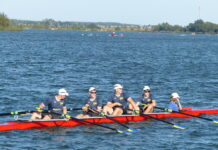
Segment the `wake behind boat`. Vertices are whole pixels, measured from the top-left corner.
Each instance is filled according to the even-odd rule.
[[[87,118],[63,119],[59,119],[41,120],[43,119],[32,120],[18,119],[13,121],[9,121],[3,124],[0,124],[0,131],[18,130],[31,129],[39,128],[58,127],[73,127],[81,125],[90,125],[90,123],[96,124],[109,123],[114,123],[114,121],[106,117],[89,117]],[[179,118],[185,118],[193,116],[199,116],[205,114],[210,115],[214,115],[218,114],[218,108],[216,109],[193,109],[190,107],[185,107],[187,108],[183,108],[182,114],[179,112],[164,112],[152,113],[137,115],[128,115],[112,116],[108,116],[122,123],[133,122],[143,121],[152,117],[159,119],[166,118],[174,117]]]

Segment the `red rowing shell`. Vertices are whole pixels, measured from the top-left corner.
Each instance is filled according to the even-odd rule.
[[[66,120],[60,119],[62,120],[33,120],[35,121],[26,120],[10,121],[3,124],[0,124],[0,131],[4,131],[15,130],[20,129],[18,130],[29,129],[38,128],[57,127],[72,127],[80,125],[90,125],[90,124],[78,121],[79,120]],[[124,115],[120,116],[113,116],[113,118],[120,122],[124,123],[129,122],[133,122],[142,121],[151,118],[144,115]],[[218,109],[200,109],[192,110],[191,106],[183,109],[183,112],[189,114],[198,116],[203,114],[207,114],[211,115],[218,114]],[[172,117],[183,118],[191,117],[189,116],[177,113],[174,113],[163,112],[159,113],[152,113],[148,115],[161,119],[162,118],[168,118]],[[88,118],[84,118],[82,119],[93,123],[99,123],[97,124],[104,123],[114,123],[113,121],[107,118],[101,117],[92,117]]]

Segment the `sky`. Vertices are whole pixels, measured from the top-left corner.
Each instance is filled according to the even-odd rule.
[[[200,19],[218,24],[218,0],[0,0],[0,12],[5,14],[11,19],[16,19],[29,20],[40,21],[44,19],[53,19],[57,21],[70,21],[93,22],[113,22],[133,24],[142,25],[156,25],[160,23],[166,22],[173,25],[180,25],[185,26],[191,23],[200,18]]]

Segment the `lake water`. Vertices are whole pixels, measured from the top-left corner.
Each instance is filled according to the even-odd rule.
[[[113,84],[120,83],[124,85],[124,89],[135,101],[142,93],[142,89],[144,85],[149,85],[157,101],[157,106],[166,106],[169,102],[169,97],[172,92],[179,92],[183,106],[198,108],[218,108],[218,35],[167,34],[169,33],[118,33],[118,37],[111,37],[109,32],[62,31],[32,30],[18,32],[0,32],[0,91],[1,99],[0,112],[7,112],[21,110],[34,110],[35,107],[47,98],[54,95],[58,89],[63,87],[67,89],[70,95],[67,101],[69,107],[81,107],[88,94],[88,89],[91,85],[96,87],[100,98],[105,102],[110,94],[113,92]],[[167,120],[190,128],[183,130],[175,129],[168,125],[154,120],[126,124],[131,127],[141,129],[141,132],[131,135],[117,134],[110,130],[92,126],[81,126],[70,128],[53,128],[49,130],[19,130],[0,133],[0,148],[18,150],[22,149],[35,150],[44,150],[51,149],[55,150],[66,149],[74,149],[78,150],[93,149],[99,150],[120,149],[175,149],[200,149],[205,150],[218,148],[218,125],[207,121],[194,118],[185,119],[173,118]],[[13,119],[13,117],[1,117],[0,123]],[[206,116],[214,119],[218,119],[218,115]],[[109,125],[117,128],[117,125]],[[74,115],[80,112],[73,112]]]

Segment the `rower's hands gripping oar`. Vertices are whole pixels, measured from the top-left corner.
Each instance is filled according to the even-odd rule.
[[[114,128],[103,125],[88,121],[74,117],[73,117],[69,115],[68,114],[68,119],[71,120],[77,120],[77,121],[90,124],[104,128],[112,130],[118,133],[124,133],[130,135],[128,134],[132,134],[130,132],[126,131],[124,131]],[[61,115],[61,114],[53,112],[53,114]]]
[[[105,117],[120,125],[128,129],[126,130],[129,132],[141,132],[137,129],[131,128],[126,125],[111,117],[110,117],[104,113],[103,112],[99,112],[93,109],[88,108],[90,109],[89,110],[100,115],[101,116]]]
[[[175,111],[174,111],[171,109],[161,107],[157,107],[157,105],[155,108],[163,110],[168,112],[172,112],[181,114],[194,117],[202,119],[213,122],[214,123],[218,123],[218,120],[212,120],[212,119],[199,116],[188,114],[183,112]]]

